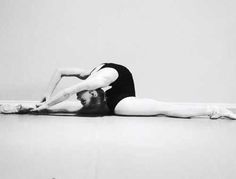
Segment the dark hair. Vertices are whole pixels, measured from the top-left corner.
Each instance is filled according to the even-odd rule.
[[[106,101],[105,93],[104,90],[100,89],[102,88],[97,88],[99,89],[96,89],[96,91],[98,94],[97,98],[99,98],[99,101],[103,102]]]
[[[89,106],[83,108],[80,112],[83,114],[90,114],[105,115],[109,114],[109,110],[106,104],[106,96],[104,90],[101,89],[101,88],[94,90],[97,92],[97,96],[96,97],[92,97],[90,102]]]
[[[106,100],[105,96],[105,92],[100,88],[95,90],[93,90],[97,92],[97,96],[96,97],[92,97],[90,101],[90,103],[88,107],[93,107],[97,106],[96,107],[104,104]]]

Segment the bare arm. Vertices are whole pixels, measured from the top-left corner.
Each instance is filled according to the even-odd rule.
[[[39,110],[47,108],[66,100],[67,99],[71,96],[81,91],[88,90],[92,90],[108,86],[118,78],[118,73],[115,69],[109,68],[104,68],[95,74],[89,77],[85,80],[77,84],[63,90],[51,98],[48,99],[43,105],[39,107]]]
[[[77,77],[84,80],[85,79],[89,76],[90,72],[88,70],[84,70],[76,68],[59,68],[57,69],[56,69],[49,83],[48,88],[42,100],[42,102],[48,100],[54,91],[56,87],[62,78],[63,77],[68,76],[72,76]]]
[[[67,101],[63,102],[59,104],[53,106],[47,109],[46,111],[52,113],[79,113],[79,112],[82,108],[83,107],[79,101]]]
[[[94,115],[92,114],[100,115],[104,115],[109,113],[107,106],[100,106],[100,108],[84,108],[82,104],[78,101],[66,101],[62,102],[53,106],[47,108],[47,109],[41,111],[44,113],[63,113],[81,115]]]

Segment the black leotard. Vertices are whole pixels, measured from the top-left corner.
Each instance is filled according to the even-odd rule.
[[[118,73],[119,76],[118,77],[114,82],[109,85],[109,86],[113,87],[106,91],[106,101],[111,113],[114,113],[114,110],[117,104],[123,99],[127,97],[134,96],[135,96],[135,87],[133,78],[131,72],[125,67],[121,65],[112,63],[104,63],[104,64],[100,69],[108,67],[110,68],[114,68]]]

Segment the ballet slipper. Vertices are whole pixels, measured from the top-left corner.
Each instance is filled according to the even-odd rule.
[[[33,106],[32,105],[28,105],[27,107],[27,105],[17,104],[4,104],[0,106],[0,113],[7,114],[25,114],[29,112],[33,109]]]
[[[0,106],[0,112],[4,114],[11,114],[18,113],[22,106],[19,104],[4,104]]]
[[[212,109],[212,114],[210,115],[210,119],[218,119],[224,117],[224,118],[228,118],[234,120],[236,120],[236,114],[235,114],[229,110],[228,109],[215,106],[213,106]]]

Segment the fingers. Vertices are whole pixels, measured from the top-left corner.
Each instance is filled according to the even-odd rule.
[[[36,106],[35,108],[31,109],[31,112],[37,112],[41,111],[46,110],[48,109],[48,105],[46,103],[42,103],[39,107]]]
[[[43,105],[43,103],[39,103],[35,104],[36,107],[37,108]]]
[[[40,103],[46,102],[47,98],[45,97],[43,97],[40,102],[42,102]]]
[[[35,105],[37,108],[45,104],[46,102],[45,100],[44,102],[40,102],[35,104]]]

